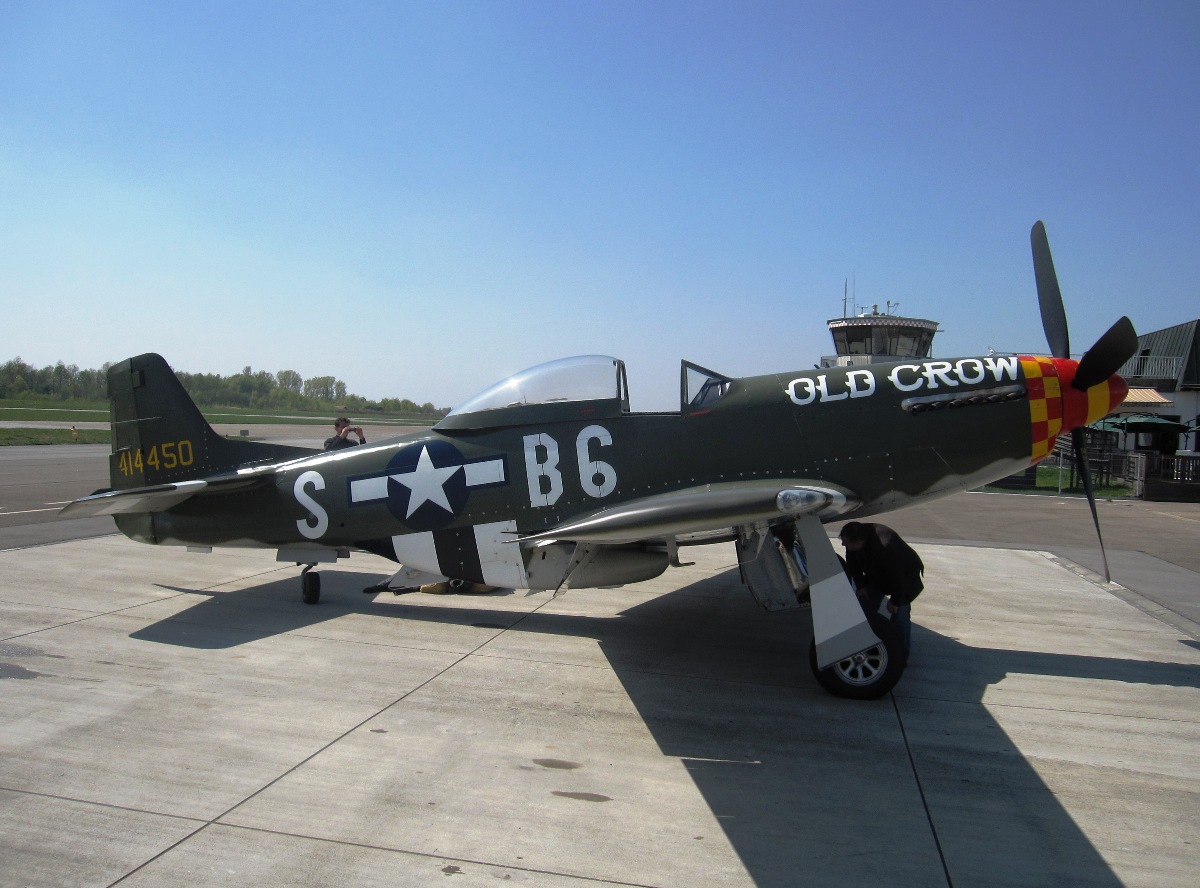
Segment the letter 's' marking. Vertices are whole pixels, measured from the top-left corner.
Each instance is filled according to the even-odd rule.
[[[315,490],[325,490],[325,483],[321,473],[314,471],[307,471],[297,477],[294,486],[294,495],[299,504],[308,509],[310,514],[307,518],[296,520],[297,529],[305,538],[315,540],[323,536],[328,531],[329,519],[326,510],[308,494],[305,489],[310,483]]]

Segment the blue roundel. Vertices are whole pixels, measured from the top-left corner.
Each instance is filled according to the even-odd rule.
[[[466,504],[468,494],[461,452],[447,442],[435,439],[410,445],[400,450],[388,464],[387,506],[395,518],[415,530],[424,531],[438,529],[451,523],[462,511]]]

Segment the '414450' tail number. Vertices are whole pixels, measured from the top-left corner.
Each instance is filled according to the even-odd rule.
[[[120,451],[118,464],[119,472],[126,476],[144,473],[147,467],[155,471],[167,471],[180,467],[192,466],[194,459],[193,445],[189,439],[175,442],[166,442],[160,445],[152,445],[147,452],[141,449]]]

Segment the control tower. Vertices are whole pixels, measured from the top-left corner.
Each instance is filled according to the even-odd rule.
[[[822,357],[821,368],[852,366],[910,358],[923,359],[930,357],[934,335],[938,330],[938,322],[929,320],[903,317],[891,313],[899,305],[888,302],[884,313],[880,312],[877,304],[870,311],[855,316],[830,319],[827,324],[834,341],[836,354]]]

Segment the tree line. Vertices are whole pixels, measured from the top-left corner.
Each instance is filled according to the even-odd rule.
[[[335,409],[349,413],[382,412],[429,417],[444,417],[449,408],[438,408],[429,402],[418,404],[406,398],[389,398],[373,401],[348,392],[345,382],[328,375],[305,379],[295,370],[255,371],[247,365],[240,374],[225,376],[217,374],[177,372],[178,378],[193,400],[201,407],[230,407],[327,411]],[[55,365],[36,368],[17,357],[0,366],[0,398],[53,401],[82,400],[107,400],[107,371],[113,365],[107,362],[99,369],[84,369],[59,361]]]

